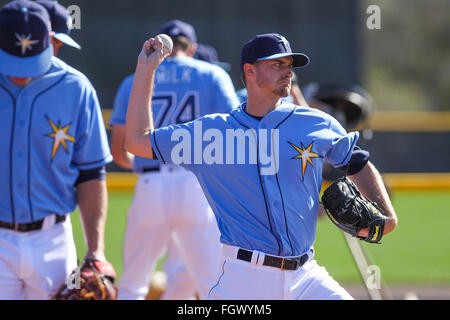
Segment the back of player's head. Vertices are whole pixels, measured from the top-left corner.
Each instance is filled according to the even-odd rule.
[[[52,30],[54,33],[54,37],[65,44],[78,49],[81,49],[81,46],[69,36],[71,29],[71,25],[72,21],[67,9],[56,1],[48,0],[39,0],[35,2],[43,6],[49,13],[51,22]]]
[[[45,8],[38,4],[27,0],[16,0],[7,4],[0,9],[0,73],[16,77],[33,77],[41,75],[48,71],[51,65],[51,59],[53,55],[53,49],[50,35],[51,27],[49,15]]]
[[[217,50],[214,47],[210,45],[199,43],[197,49],[195,57],[200,60],[202,60],[210,63],[215,64],[219,62]]]
[[[231,69],[231,65],[229,63],[220,61],[219,59],[217,50],[212,46],[211,45],[199,43],[196,50],[194,58],[205,61],[210,63],[215,64],[221,67],[225,70],[228,71]]]
[[[188,23],[180,20],[172,20],[167,22],[160,27],[159,33],[163,33],[169,35],[172,39],[175,46],[179,46],[185,50],[191,45],[197,43],[197,36],[194,27]]]

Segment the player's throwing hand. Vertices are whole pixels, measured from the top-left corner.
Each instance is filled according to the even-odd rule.
[[[138,58],[138,64],[148,65],[149,66],[155,68],[168,56],[171,54],[173,45],[171,38],[166,35],[162,34],[152,38],[148,39],[144,44],[141,52]]]

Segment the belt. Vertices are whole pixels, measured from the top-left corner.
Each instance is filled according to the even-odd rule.
[[[154,171],[160,171],[160,167],[159,166],[157,167],[145,167],[138,170],[139,173],[144,173]]]
[[[161,165],[157,167],[144,167],[137,170],[138,173],[157,172],[161,171],[166,172],[171,172],[176,171],[180,168],[178,166],[169,164],[170,165]]]
[[[301,256],[296,258],[283,258],[269,255],[265,255],[263,265],[268,266],[279,268],[283,270],[296,270],[302,266],[307,262],[309,258],[308,253],[306,253]],[[253,253],[254,252],[243,249],[239,249],[237,255],[237,259],[243,260],[248,262],[252,262],[251,261]]]
[[[27,232],[39,230],[43,227],[44,219],[33,222],[22,224],[16,224],[5,222],[0,221],[0,228],[10,229],[15,231],[18,232]],[[56,215],[55,222],[55,224],[59,223],[66,220],[66,215]]]

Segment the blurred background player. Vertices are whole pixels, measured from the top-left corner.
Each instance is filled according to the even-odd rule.
[[[365,150],[369,150],[369,143],[372,136],[372,132],[367,122],[373,111],[373,102],[372,98],[368,92],[358,85],[326,84],[320,85],[316,83],[309,83],[303,89],[304,95],[307,102],[310,107],[318,109],[331,115],[342,125],[347,132],[358,130],[362,131],[357,145]],[[341,170],[336,170],[326,162],[323,169],[323,178],[329,181],[333,181],[345,173]]]
[[[225,71],[230,72],[231,68],[231,64],[226,62],[220,61],[219,58],[218,53],[214,46],[208,44],[200,43],[199,43],[196,50],[194,57],[197,59],[205,61],[219,66],[223,68]]]
[[[345,128],[347,132],[356,131],[361,131],[360,137],[356,146],[370,152],[370,144],[373,134],[369,124],[369,120],[374,110],[374,105],[372,97],[365,89],[358,85],[330,84],[320,84],[313,82],[303,86],[303,91],[305,99],[310,107],[318,109],[331,115]],[[323,177],[325,183],[329,183],[340,177],[344,176],[345,172],[334,168],[325,162],[323,168]],[[383,181],[389,196],[392,198],[392,189],[382,175]],[[319,210],[319,215],[321,218],[325,214],[322,204]]]
[[[144,299],[148,291],[149,282],[157,261],[162,256],[170,241],[174,241],[198,293],[201,299],[205,298],[219,264],[220,249],[219,234],[214,216],[194,175],[182,168],[162,163],[156,160],[135,157],[125,151],[124,144],[124,133],[127,107],[133,81],[133,74],[122,82],[116,97],[113,113],[109,122],[113,129],[111,144],[114,159],[121,167],[132,169],[139,174],[132,205],[127,216],[127,224],[123,249],[124,271],[119,283],[119,299]],[[170,35],[174,43],[172,55],[161,64],[157,71],[153,101],[156,127],[177,123],[187,122],[206,114],[221,112],[228,112],[239,104],[231,79],[222,68],[193,58],[197,45],[196,33],[192,26],[179,20],[172,20],[163,25],[158,32]],[[173,299],[179,298],[167,294],[164,298]]]
[[[292,69],[291,87],[291,91],[289,96],[292,101],[288,101],[290,102],[297,105],[304,106],[308,106],[308,104],[306,100],[303,95],[296,72]]]
[[[57,56],[60,48],[65,44],[76,49],[81,50],[81,46],[74,40],[70,36],[72,21],[67,9],[56,1],[46,0],[40,0],[35,1],[46,8],[49,14],[51,22],[51,27],[53,32],[52,39],[51,39],[54,51],[54,56]]]
[[[172,240],[170,240],[168,245],[166,257],[163,264],[163,271],[154,273],[150,282],[150,287],[147,299],[152,300],[159,299],[163,300],[184,299],[182,300],[196,298],[195,289],[194,284],[185,266],[176,246]],[[221,67],[228,72],[231,70],[231,64],[219,60],[218,53],[216,49],[211,45],[202,43],[198,43],[194,56],[194,58],[214,64]]]
[[[373,111],[373,100],[369,93],[364,89],[357,85],[329,84],[324,84],[320,85],[316,83],[308,83],[303,89],[304,95],[310,106],[319,109],[332,115],[347,129],[355,129],[361,126],[366,129],[368,127],[364,122],[370,117]]]
[[[55,57],[51,42],[50,17],[45,8],[35,2],[20,0],[8,3],[0,11],[0,103],[3,115],[0,119],[1,136],[0,151],[0,202],[0,299],[49,299],[64,282],[77,266],[77,257],[69,214],[79,207],[87,249],[84,260],[98,260],[106,263],[104,251],[104,234],[107,211],[107,193],[105,177],[105,165],[112,161],[96,91],[85,76]]]

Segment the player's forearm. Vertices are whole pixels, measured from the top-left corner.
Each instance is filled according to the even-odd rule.
[[[154,127],[153,122],[151,99],[153,92],[155,67],[144,64],[138,64],[135,74],[127,112],[125,135],[125,148],[132,154],[144,157],[152,157],[152,151],[150,143],[149,134]]]
[[[163,60],[171,53],[172,47],[172,40],[166,35],[160,35],[155,38],[151,38],[145,42],[139,56],[127,112],[125,142],[125,146],[128,151],[133,154],[142,157],[153,158],[153,152],[149,136],[154,127],[153,122],[151,99],[153,94],[154,78],[156,69]],[[165,44],[162,43],[165,38]]]
[[[363,195],[369,199],[377,203],[383,211],[386,218],[385,226],[383,235],[385,235],[393,231],[397,225],[397,217],[389,196],[381,176],[378,171],[371,162],[368,162],[361,171],[356,174],[349,177],[357,186]]]
[[[112,127],[111,140],[111,152],[116,163],[123,168],[132,170],[134,163],[134,155],[128,152],[125,148],[124,142],[125,138],[125,125],[115,125]]]
[[[296,84],[292,84],[291,93],[292,96],[294,101],[294,104],[302,106],[309,107],[309,106],[304,97],[299,86]]]
[[[104,237],[107,213],[107,195],[106,180],[90,180],[77,185],[77,201],[81,217],[87,250],[86,258],[91,258],[105,261],[104,248]]]
[[[133,169],[134,161],[134,156],[126,151],[127,150],[123,149],[115,152],[111,149],[113,157],[115,163],[116,163],[121,167],[129,170]]]

